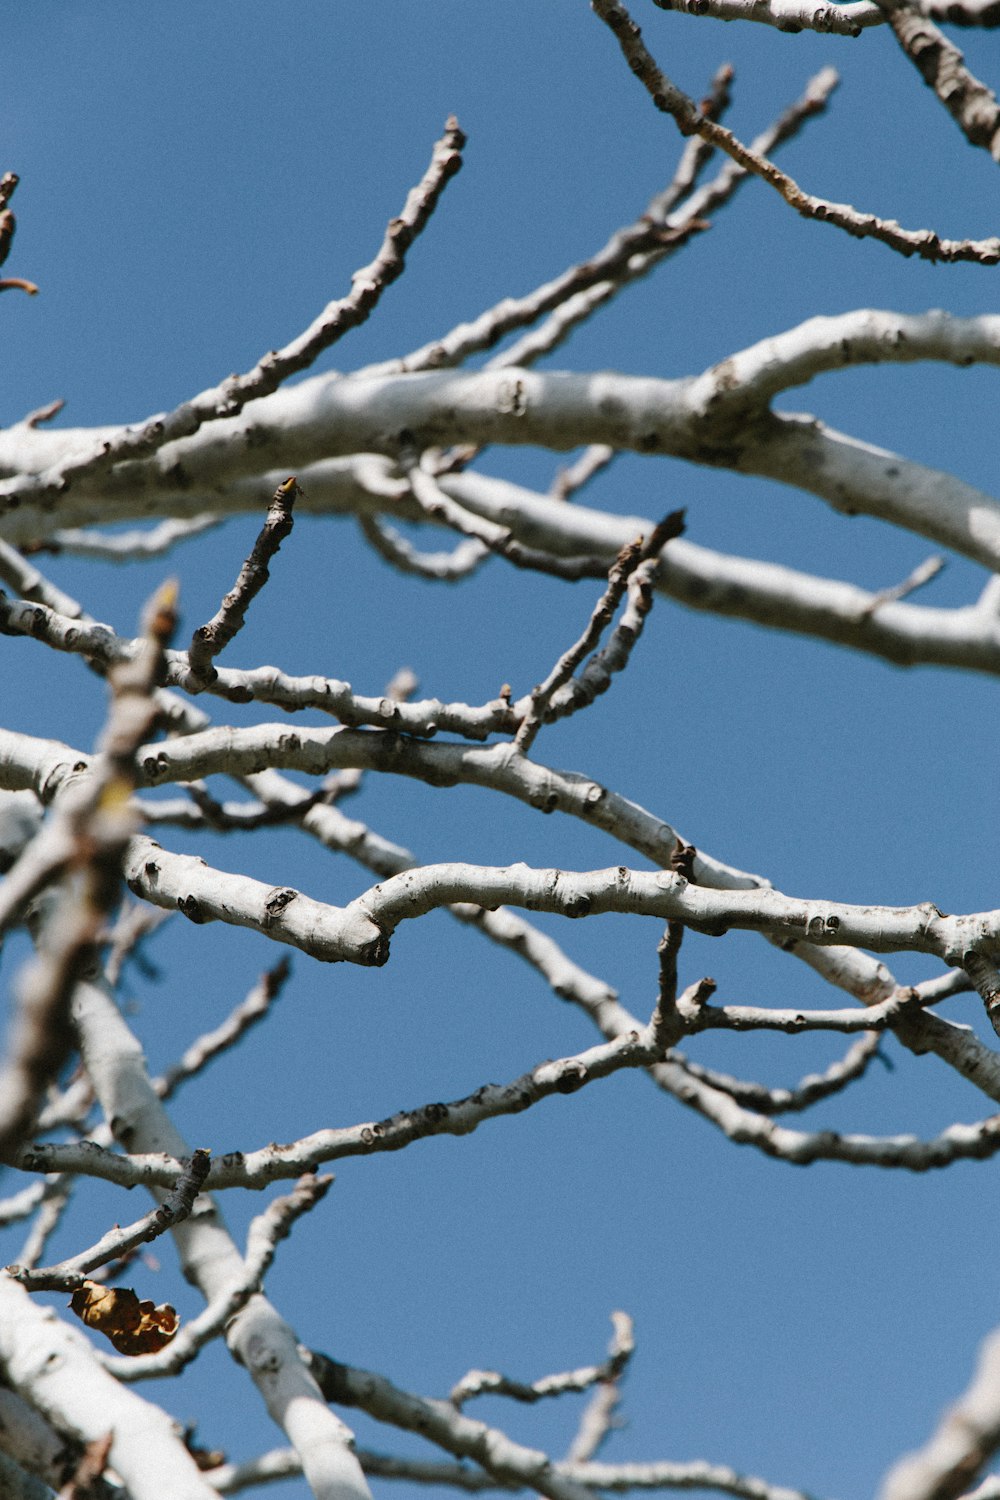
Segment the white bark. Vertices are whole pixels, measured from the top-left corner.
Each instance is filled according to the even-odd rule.
[[[380,453],[386,456],[456,443],[538,445],[563,452],[590,443],[642,453],[666,454],[777,479],[818,495],[840,511],[872,515],[911,529],[992,568],[1000,566],[1000,506],[994,498],[961,481],[825,427],[815,419],[768,412],[768,397],[825,369],[851,364],[935,359],[965,365],[1000,362],[1000,320],[989,316],[959,320],[937,312],[914,317],[863,310],[837,319],[816,319],[732,357],[700,376],[671,381],[606,373],[581,375],[510,369],[371,377],[317,376],[256,401],[237,417],[215,421],[143,460],[121,464],[91,489],[85,474],[55,508],[33,506],[30,495],[0,519],[0,534],[15,543],[48,534],[53,527],[123,519],[144,514],[192,515],[209,507],[220,488],[275,466],[298,470],[329,457]],[[48,431],[22,425],[0,435],[0,473],[30,475],[63,464],[73,452],[120,439],[120,429]]]

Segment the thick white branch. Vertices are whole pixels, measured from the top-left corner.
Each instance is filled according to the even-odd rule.
[[[388,958],[388,939],[397,922],[458,901],[485,907],[511,905],[576,917],[610,911],[655,916],[718,935],[732,927],[761,931],[777,941],[861,947],[877,952],[912,951],[933,953],[949,964],[962,965],[968,952],[994,951],[1000,943],[1000,910],[947,917],[930,903],[902,909],[790,898],[699,854],[695,868],[696,885],[663,870],[653,874],[620,868],[586,873],[452,864],[424,867],[395,876],[342,909],[316,901],[292,889],[213,869],[195,856],[173,854],[141,835],[131,840],[123,866],[131,889],[152,904],[182,911],[194,921],[221,920],[250,927],[326,960],[378,965]],[[137,756],[138,773],[149,783],[192,780],[213,773],[246,774],[271,766],[322,774],[336,768],[361,767],[416,776],[438,786],[466,782],[505,791],[547,811],[573,811],[663,862],[678,841],[674,830],[596,783],[536,765],[505,744],[487,748],[407,741],[375,731],[300,729],[264,725],[245,730],[217,729],[145,747]],[[41,780],[52,777],[53,744],[9,733],[0,736],[0,775],[4,750],[37,762]],[[64,771],[76,768],[75,754],[64,747]],[[20,786],[31,783],[22,762]]]
[[[342,768],[368,769],[413,777],[439,787],[461,782],[501,791],[545,812],[561,811],[579,817],[647,856],[658,865],[666,862],[681,836],[670,824],[583,774],[555,770],[511,753],[509,744],[483,748],[452,744],[429,744],[378,733],[343,729],[290,731],[283,725],[246,730],[214,729],[153,745],[142,759],[142,770],[149,786],[168,780],[197,780],[203,773],[193,768],[195,761],[226,774],[243,775],[278,766],[319,771],[323,760],[333,760]],[[46,803],[88,767],[88,757],[58,742],[0,730],[0,788],[12,791],[31,790]],[[701,884],[735,889],[756,888],[769,883],[762,877],[743,872],[699,850],[695,862],[695,877]]]
[[[809,419],[768,414],[767,395],[837,364],[836,341],[847,342],[851,364],[932,358],[958,364],[1000,361],[1000,319],[988,317],[957,319],[936,312],[916,317],[862,310],[836,319],[813,320],[695,377],[669,381],[600,372],[579,375],[516,369],[429,372],[381,377],[318,376],[256,402],[238,417],[212,424],[141,462],[121,464],[92,491],[84,478],[54,509],[23,504],[0,520],[0,534],[15,542],[47,535],[56,526],[162,512],[179,515],[215,506],[218,489],[279,465],[287,472],[335,455],[404,453],[459,443],[537,445],[562,451],[593,443],[648,454],[658,453],[775,478],[817,494],[841,510],[872,515],[910,528],[993,568],[1000,565],[1000,505],[990,496],[958,480],[832,432]],[[49,467],[68,451],[92,445],[93,432],[33,430],[22,426],[0,435],[0,473],[35,472]]]

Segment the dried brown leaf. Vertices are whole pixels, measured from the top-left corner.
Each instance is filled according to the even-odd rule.
[[[179,1326],[179,1319],[175,1309],[167,1303],[157,1306],[148,1300],[140,1300],[132,1289],[101,1286],[98,1282],[88,1281],[71,1297],[70,1308],[89,1327],[105,1335],[119,1353],[129,1356],[158,1352],[174,1338]]]

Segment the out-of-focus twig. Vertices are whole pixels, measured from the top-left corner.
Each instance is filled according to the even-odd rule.
[[[473,537],[461,542],[450,552],[425,553],[412,546],[396,529],[383,522],[378,516],[359,516],[359,527],[362,534],[376,552],[400,572],[440,581],[455,582],[469,577],[490,554],[490,550],[483,541]]]
[[[619,1387],[635,1349],[633,1324],[629,1314],[616,1310],[612,1314],[613,1334],[609,1346],[605,1371],[586,1405],[574,1437],[567,1450],[565,1462],[569,1464],[591,1461],[616,1426],[616,1411],[621,1399]]]
[[[607,564],[597,556],[563,557],[528,547],[516,540],[509,529],[475,514],[448,496],[433,477],[418,465],[408,472],[414,498],[427,518],[440,521],[458,531],[481,541],[492,551],[504,557],[517,567],[544,572],[560,578],[575,580],[585,577],[604,577],[607,572]]]
[[[107,1493],[98,1487],[107,1467],[115,1434],[109,1430],[104,1436],[95,1438],[86,1445],[70,1480],[60,1490],[56,1500],[97,1500],[98,1494]]]
[[[608,466],[615,456],[614,450],[606,444],[595,444],[589,446],[575,463],[560,469],[550,487],[550,495],[555,499],[566,500],[576,493],[601,471]]]
[[[176,587],[170,583],[157,592],[146,611],[143,648],[133,661],[119,665],[109,675],[113,696],[100,754],[83,783],[70,788],[57,815],[51,850],[40,860],[41,878],[30,879],[34,845],[28,845],[8,879],[33,894],[64,870],[76,869],[45,921],[36,958],[21,974],[17,1007],[0,1079],[0,1157],[8,1155],[32,1129],[45,1086],[56,1076],[75,1043],[69,1008],[75,984],[93,961],[101,931],[119,896],[122,858],[135,826],[128,800],[136,784],[135,753],[155,728],[157,713],[154,691],[161,673],[164,650],[175,625]]]
[[[88,528],[69,528],[56,530],[30,551],[122,562],[151,558],[163,555],[181,542],[202,534],[220,524],[221,518],[210,512],[184,519],[168,519],[150,528],[110,534]]]

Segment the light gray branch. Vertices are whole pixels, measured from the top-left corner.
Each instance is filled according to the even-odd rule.
[[[69,529],[55,531],[43,550],[56,554],[118,562],[125,562],[162,556],[182,542],[203,534],[219,525],[221,519],[209,512],[182,520],[169,519],[149,528],[111,534],[89,529]]]
[[[546,1062],[504,1085],[484,1084],[468,1097],[447,1104],[435,1103],[403,1111],[384,1120],[321,1130],[287,1146],[270,1145],[254,1152],[232,1152],[214,1162],[206,1186],[210,1189],[238,1186],[261,1188],[273,1181],[298,1176],[324,1162],[402,1149],[415,1141],[437,1135],[468,1135],[489,1119],[519,1113],[547,1098],[574,1093],[584,1086],[626,1068],[647,1067],[663,1054],[648,1027],[637,1028],[578,1054]],[[106,1151],[90,1141],[77,1144],[43,1144],[22,1149],[17,1164],[25,1170],[40,1170],[43,1163],[61,1162],[69,1169],[127,1186],[137,1185],[167,1187],[175,1183],[184,1166],[172,1153],[132,1152],[128,1157]]]
[[[387,525],[377,516],[361,515],[359,519],[361,533],[374,550],[400,572],[447,582],[457,582],[471,576],[491,554],[483,542],[473,537],[461,542],[451,551],[428,553],[419,551],[393,527]]]
[[[727,21],[742,20],[759,22],[789,33],[807,30],[828,34],[858,37],[863,29],[882,24],[886,18],[878,6],[868,0],[854,0],[845,4],[830,4],[815,0],[652,0],[659,8]]]
[[[698,1461],[613,1464],[567,1461],[553,1464],[555,1469],[578,1485],[595,1492],[627,1493],[631,1490],[709,1489],[745,1500],[811,1500],[802,1492],[771,1484],[757,1477],[741,1474],[727,1466]],[[439,1485],[475,1494],[491,1491],[514,1493],[527,1487],[495,1478],[484,1470],[464,1462],[433,1461],[390,1456],[359,1448],[356,1452],[366,1475],[427,1485]],[[220,1494],[234,1494],[246,1488],[295,1476],[302,1470],[293,1451],[278,1448],[245,1463],[225,1465],[205,1476]]]
[[[810,1074],[793,1088],[768,1087],[759,1083],[734,1077],[701,1065],[674,1049],[671,1054],[672,1061],[710,1088],[728,1094],[740,1105],[762,1114],[773,1115],[804,1110],[841,1091],[865,1073],[872,1060],[877,1054],[881,1039],[876,1031],[853,1043],[843,1058],[837,1060],[822,1074]]]
[[[157,505],[178,516],[204,508],[204,497],[245,478],[264,483],[260,470],[280,462],[312,489],[317,479],[302,468],[341,454],[400,454],[400,433],[414,450],[469,442],[540,445],[563,452],[592,442],[639,453],[661,453],[775,478],[819,495],[838,508],[891,520],[993,567],[1000,561],[1000,508],[995,499],[951,477],[828,430],[812,419],[767,413],[764,397],[776,378],[782,388],[822,368],[832,331],[856,335],[855,362],[909,359],[911,341],[921,358],[967,363],[998,360],[997,318],[954,319],[940,313],[912,317],[863,311],[789,330],[773,378],[758,376],[748,356],[744,363],[756,382],[745,395],[738,380],[729,385],[729,360],[700,376],[672,381],[605,373],[574,375],[528,370],[449,371],[378,377],[317,376],[253,404],[252,432],[249,414],[215,423],[145,461],[120,465],[90,495],[83,480],[54,511],[41,512],[27,503],[3,519],[1,531],[10,541],[46,535],[56,522],[95,518],[121,520]],[[80,432],[17,430],[0,434],[0,471],[32,470],[88,436]],[[342,499],[356,495],[353,461],[333,471]],[[864,325],[875,317],[883,338],[865,338]],[[550,502],[557,531],[567,508]],[[224,494],[211,502],[220,512],[234,507]],[[462,485],[444,480],[441,488],[460,496]],[[178,463],[186,479],[184,491],[175,484]],[[311,503],[326,507],[330,498],[317,493]],[[386,509],[369,494],[365,508]]]
[[[527,1405],[567,1393],[577,1393],[589,1390],[596,1384],[617,1379],[625,1368],[634,1350],[633,1325],[627,1314],[616,1312],[612,1314],[614,1333],[608,1357],[602,1363],[546,1376],[532,1382],[517,1381],[494,1371],[476,1369],[468,1371],[449,1393],[449,1400],[457,1409],[472,1399],[486,1395],[501,1395]]]
[[[659,8],[728,21],[743,20],[764,23],[786,33],[810,30],[825,33],[858,36],[862,30],[885,23],[884,11],[869,0],[851,0],[844,4],[827,4],[822,0],[652,0]],[[995,0],[921,0],[913,5],[914,11],[942,22],[965,27],[995,27],[1000,25],[1000,7]]]
[[[209,1168],[210,1155],[206,1150],[195,1150],[176,1186],[154,1209],[133,1224],[124,1227],[117,1225],[91,1247],[52,1266],[41,1268],[27,1268],[17,1265],[6,1266],[5,1271],[30,1291],[53,1290],[72,1292],[83,1286],[87,1273],[127,1254],[142,1244],[150,1242],[189,1216]]]
[[[317,1353],[312,1354],[313,1367],[328,1399],[362,1408],[373,1417],[406,1430],[414,1430],[459,1458],[471,1458],[496,1479],[515,1488],[528,1488],[555,1500],[582,1500],[593,1488],[625,1491],[634,1488],[713,1488],[749,1500],[808,1500],[801,1492],[788,1489],[708,1463],[611,1465],[552,1461],[543,1453],[517,1445],[500,1430],[472,1420],[446,1402],[421,1397],[399,1389],[381,1375],[348,1367]]]

